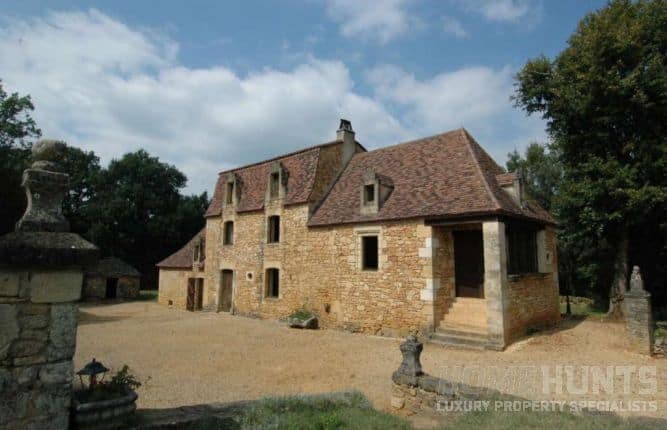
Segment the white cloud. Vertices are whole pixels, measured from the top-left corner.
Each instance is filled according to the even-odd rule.
[[[443,16],[442,19],[443,26],[443,30],[445,33],[453,35],[458,38],[467,38],[468,34],[459,20],[450,16]]]
[[[213,187],[218,171],[323,142],[334,137],[338,118],[350,118],[361,142],[368,148],[387,145],[464,125],[501,160],[519,137],[539,138],[539,123],[526,120],[511,107],[508,97],[512,89],[511,70],[472,67],[420,79],[394,66],[377,67],[368,73],[368,80],[376,92],[370,96],[359,93],[345,63],[306,56],[291,70],[262,69],[243,76],[226,67],[188,68],[178,62],[178,44],[160,35],[134,29],[93,9],[89,12],[53,13],[42,18],[10,21],[0,25],[0,77],[7,90],[31,95],[36,107],[34,116],[45,137],[64,139],[71,144],[97,153],[104,163],[127,152],[142,148],[179,168],[189,177],[188,192],[196,192]],[[509,142],[499,142],[499,134],[509,135]]]
[[[347,37],[360,37],[365,39],[374,40],[382,44],[386,43],[407,31],[417,18],[411,16],[406,9],[407,0],[375,0],[371,1],[359,0],[327,0],[327,13],[332,20],[340,25],[340,32]]]
[[[345,65],[336,61],[323,61],[311,58],[288,72],[266,69],[244,76],[224,67],[193,69],[179,65],[176,59],[176,46],[173,42],[131,29],[95,10],[89,12],[57,13],[29,21],[15,20],[0,29],[0,68],[5,89],[32,95],[36,108],[34,115],[45,136],[65,139],[71,144],[95,151],[106,162],[128,151],[143,148],[182,169],[190,180],[188,190],[212,189],[218,170],[323,142],[334,137],[338,117],[350,117],[359,135],[369,142],[393,142],[404,133],[399,123],[376,102],[353,92],[353,82]]]
[[[527,0],[459,0],[467,10],[480,14],[490,21],[501,21],[514,22],[524,17],[529,14],[531,3]]]

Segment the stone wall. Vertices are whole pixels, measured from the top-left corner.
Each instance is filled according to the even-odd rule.
[[[349,330],[371,333],[402,334],[412,330],[432,331],[433,311],[433,298],[422,299],[422,291],[433,278],[433,254],[419,252],[431,238],[432,228],[423,225],[423,220],[411,220],[379,224],[314,228],[307,228],[308,205],[282,207],[279,202],[267,205],[265,212],[240,213],[223,209],[223,217],[209,218],[207,226],[207,280],[205,303],[214,308],[218,298],[220,271],[226,269],[234,271],[233,306],[234,313],[271,318],[284,318],[297,309],[304,307],[318,314],[322,326],[344,328]],[[379,234],[380,261],[379,271],[363,271],[360,267],[360,242],[363,234]],[[280,298],[266,298],[265,271],[269,268],[280,269]],[[279,215],[281,219],[280,243],[266,244],[267,218],[271,215]],[[234,221],[234,245],[221,245],[220,232],[225,221]]]
[[[105,299],[106,293],[107,278],[100,276],[91,276],[87,275],[84,279],[82,298],[85,299]],[[139,296],[140,288],[140,279],[136,277],[119,277],[117,285],[117,299],[130,298],[135,298]]]
[[[530,330],[543,328],[557,323],[560,319],[560,309],[557,264],[557,254],[555,232],[553,228],[549,227],[544,230],[544,236],[543,247],[538,243],[538,257],[541,273],[534,273],[516,276],[508,275],[507,299],[506,338],[509,343],[527,334]]]
[[[159,273],[159,280],[158,303],[165,305],[170,305],[178,309],[186,310],[187,304],[187,293],[188,279],[193,278],[205,278],[204,272],[191,271],[180,269],[176,269],[160,268]],[[206,280],[204,287],[206,289]]]

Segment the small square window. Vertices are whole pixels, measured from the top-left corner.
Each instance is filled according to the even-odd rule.
[[[234,235],[234,224],[232,221],[228,221],[224,223],[224,230],[223,245],[232,245],[234,241],[233,237]]]
[[[273,173],[271,173],[270,178],[270,198],[275,198],[279,197],[279,190],[280,174],[277,172]]]
[[[232,205],[233,203],[234,183],[232,182],[228,182],[226,188],[226,194],[225,196],[227,205]]]
[[[371,184],[369,185],[365,185],[364,188],[364,201],[366,204],[373,203],[375,200],[375,185]]]
[[[268,243],[276,243],[280,242],[280,216],[270,216],[268,219],[268,235],[267,239]]]
[[[275,298],[279,298],[279,284],[280,282],[279,269],[274,268],[266,269],[266,297]]]
[[[362,236],[362,243],[361,241],[362,249],[362,269],[365,270],[374,271],[378,270],[378,236]]]

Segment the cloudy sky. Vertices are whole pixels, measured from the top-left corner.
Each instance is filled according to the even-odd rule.
[[[333,139],[340,117],[350,119],[361,143],[372,149],[465,126],[501,165],[509,151],[522,148],[531,141],[545,141],[544,123],[512,107],[513,76],[528,59],[543,54],[551,57],[560,51],[581,17],[605,4],[603,0],[317,0],[159,1],[111,0],[98,2],[5,0],[0,11],[0,76],[6,91],[32,95],[36,108],[34,115],[45,137],[58,138],[98,154],[104,163],[141,147],[182,170],[190,178],[185,192],[211,191],[218,171]]]

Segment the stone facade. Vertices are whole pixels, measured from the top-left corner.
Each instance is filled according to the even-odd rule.
[[[467,324],[471,322],[484,339],[484,346],[500,349],[535,326],[556,322],[559,312],[555,237],[552,218],[543,210],[501,184],[520,185],[515,175],[504,172],[463,130],[370,152],[357,145],[349,122],[342,121],[336,141],[220,174],[203,233],[206,259],[203,310],[226,311],[231,288],[231,313],[264,318],[284,319],[302,307],[318,315],[320,326],[381,335],[431,334],[440,329],[443,322]],[[186,297],[187,280],[200,274],[188,267],[194,253],[186,254],[187,246],[160,263],[160,302],[181,307]],[[527,275],[508,277],[506,229],[510,222],[536,232],[536,267],[529,267]],[[480,285],[464,286],[481,294],[462,293],[457,304],[455,237],[459,231],[472,229],[480,233],[458,235],[474,239],[475,267]],[[362,242],[375,242],[367,236],[377,237],[377,268],[363,269]],[[279,217],[279,241],[270,236],[271,217]],[[477,317],[451,322],[468,309],[475,309]],[[455,215],[430,215],[432,210],[454,211]],[[225,225],[233,227],[233,238],[225,240]],[[182,258],[184,265],[174,271],[174,264]],[[468,308],[461,308],[465,296]]]

